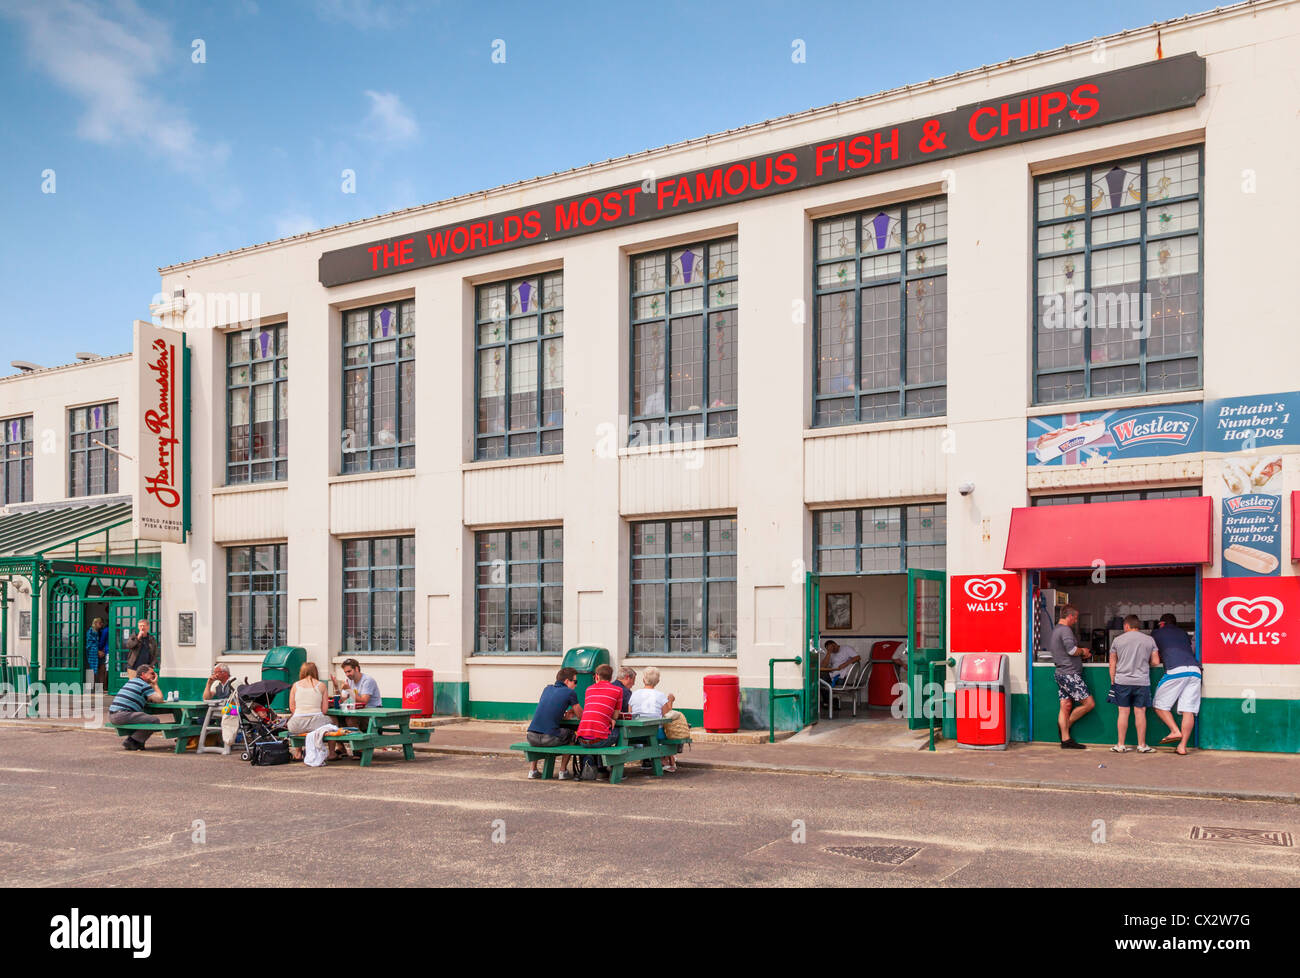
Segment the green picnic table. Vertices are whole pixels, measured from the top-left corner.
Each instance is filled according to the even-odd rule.
[[[414,760],[414,744],[429,742],[431,730],[410,729],[410,718],[418,714],[418,710],[397,708],[359,708],[354,710],[326,709],[326,715],[337,721],[353,718],[365,721],[362,727],[335,735],[326,735],[326,743],[348,744],[360,754],[362,768],[371,766],[374,750],[388,746],[402,746],[404,760]],[[305,744],[306,734],[289,735],[294,746],[300,747]],[[347,730],[340,721],[338,727]]]
[[[521,751],[529,762],[543,760],[542,780],[553,777],[555,757],[569,755],[593,755],[610,768],[610,784],[616,784],[622,781],[625,764],[647,760],[651,760],[654,776],[663,776],[663,758],[676,755],[689,740],[659,740],[658,735],[664,719],[635,717],[625,719],[620,717],[615,719],[616,744],[606,748],[587,747],[573,744],[547,748],[534,747],[526,742],[511,745],[511,749]],[[576,729],[581,721],[565,718],[560,721],[562,726]]]
[[[139,723],[112,725],[119,731],[153,730],[167,736],[175,737],[174,753],[181,754],[186,751],[189,738],[196,737],[200,734],[209,703],[201,700],[178,700],[174,701],[149,702],[146,705],[146,712],[153,714],[174,714],[174,721],[154,724],[148,723]]]

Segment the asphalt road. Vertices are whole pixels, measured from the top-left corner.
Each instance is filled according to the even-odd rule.
[[[1127,794],[996,788],[686,769],[658,780],[632,771],[623,785],[529,781],[519,760],[420,753],[412,763],[390,754],[365,771],[350,761],[310,770],[301,764],[255,769],[232,755],[174,756],[157,737],[148,751],[127,753],[108,732],[6,728],[0,731],[0,882],[7,886],[272,885],[557,885],[843,886],[1026,885],[1297,886],[1300,882],[1297,848],[1250,841],[1193,840],[1193,826],[1289,834],[1300,845],[1300,807],[1282,804],[1191,800]]]

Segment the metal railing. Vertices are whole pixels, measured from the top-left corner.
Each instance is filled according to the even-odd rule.
[[[802,699],[805,694],[803,689],[776,693],[774,683],[774,666],[778,663],[791,663],[797,666],[802,665],[803,661],[802,657],[797,656],[792,658],[774,658],[769,660],[769,700],[768,704],[769,720],[769,743],[773,743],[775,739],[774,717],[775,703],[777,699]]]
[[[0,655],[0,718],[18,718],[26,714],[29,703],[27,687],[29,678],[28,663],[26,657],[15,655]]]

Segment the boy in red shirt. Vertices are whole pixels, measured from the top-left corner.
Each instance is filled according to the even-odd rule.
[[[614,729],[615,719],[622,706],[624,690],[611,682],[613,671],[611,666],[603,664],[595,669],[596,682],[586,691],[576,740],[579,745],[589,747],[612,747],[617,741],[617,735]],[[582,780],[594,780],[596,775],[595,757],[583,756]]]

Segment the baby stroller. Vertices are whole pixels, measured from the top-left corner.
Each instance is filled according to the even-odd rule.
[[[289,763],[290,757],[287,743],[276,735],[287,728],[287,721],[279,717],[270,706],[271,700],[280,693],[289,688],[289,684],[281,681],[264,680],[238,687],[236,693],[240,729],[245,747],[240,759],[259,765]]]

